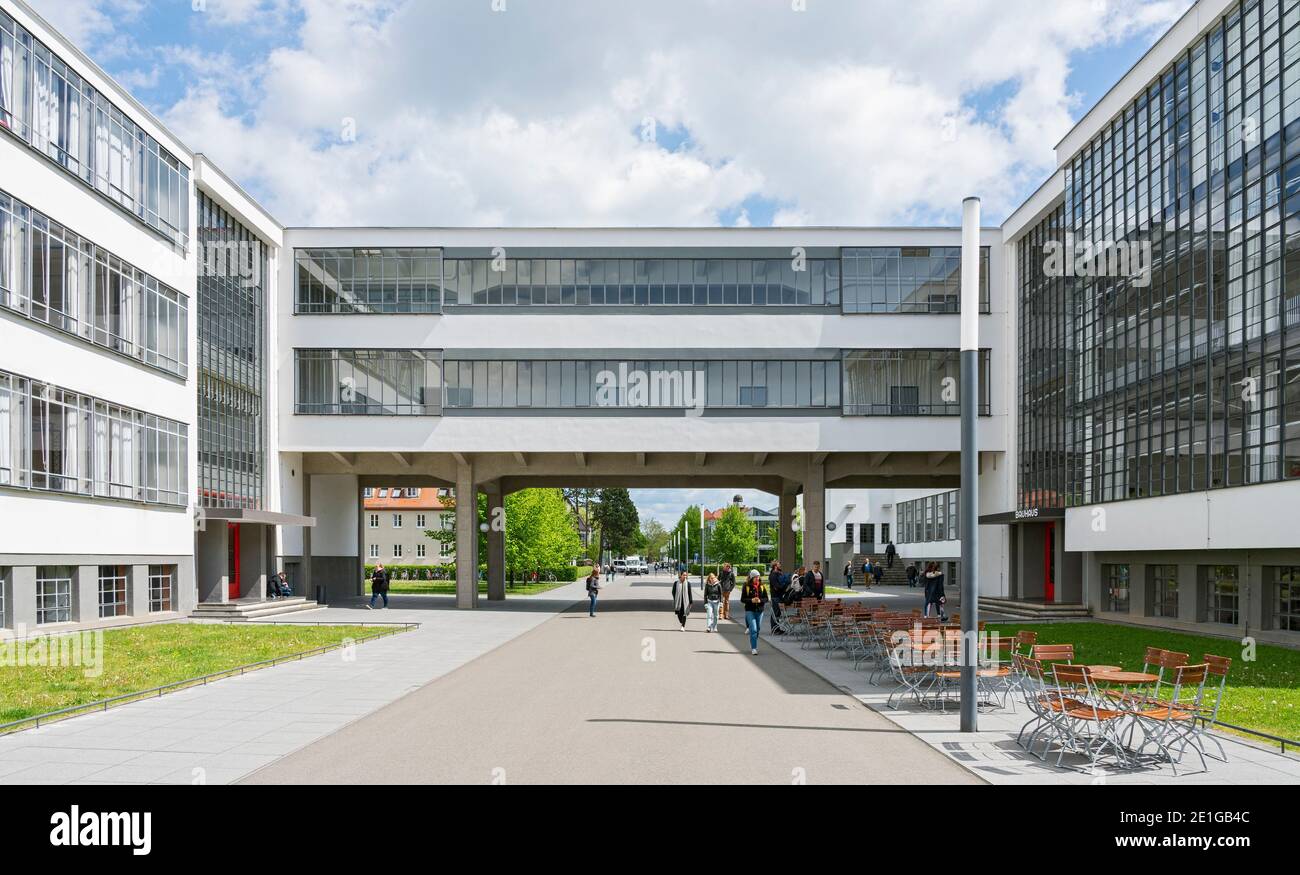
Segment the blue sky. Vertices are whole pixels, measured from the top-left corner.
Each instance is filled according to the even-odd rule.
[[[980,194],[988,223],[999,222],[1052,172],[1058,140],[1190,4],[1188,0],[808,0],[417,0],[28,0],[149,107],[192,149],[208,154],[285,225],[827,225],[955,224],[963,196]],[[688,496],[647,489],[635,497],[646,512],[670,523]],[[688,498],[720,507],[734,491],[707,489]]]

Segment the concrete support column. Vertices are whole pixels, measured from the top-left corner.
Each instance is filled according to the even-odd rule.
[[[456,490],[455,494],[456,504],[456,603],[458,609],[473,609],[477,607],[478,599],[477,571],[478,567],[477,488],[474,477],[473,461],[467,460],[457,465]]]
[[[29,633],[35,629],[37,616],[36,581],[37,574],[35,566],[17,566],[10,569],[10,582],[7,616],[8,627],[16,632],[22,629]]]
[[[86,622],[99,619],[98,602],[98,574],[99,566],[79,566],[75,568],[72,584],[72,620],[80,622]]]
[[[1178,564],[1178,619],[1184,622],[1193,623],[1204,620],[1205,603],[1202,595],[1199,579],[1198,566],[1194,564]]]
[[[301,579],[301,590],[300,594],[311,600],[317,599],[313,578],[312,567],[312,527],[305,525],[302,529],[302,554],[300,567]],[[303,470],[302,475],[302,515],[311,517],[311,490],[312,476]],[[322,593],[320,601],[327,601]],[[363,581],[358,585],[364,587]]]
[[[508,524],[504,516],[504,494],[498,485],[487,492],[487,516],[490,527],[487,536],[487,554],[488,601],[502,601],[506,598],[505,583],[505,528],[496,524],[499,519]]]
[[[796,504],[796,494],[790,487],[782,490],[779,500],[778,544],[778,558],[784,571],[788,573],[793,571],[797,565],[795,561],[796,543],[796,535],[792,524],[795,516]]]
[[[134,565],[130,567],[128,587],[129,609],[132,616],[139,618],[147,617],[149,613],[149,565]]]
[[[804,484],[804,560],[810,569],[814,560],[822,563],[822,572],[826,574],[826,552],[825,477],[823,464],[810,462]]]
[[[1150,600],[1151,594],[1147,585],[1147,565],[1138,563],[1130,563],[1129,572],[1130,615],[1141,617],[1150,616],[1151,612]]]

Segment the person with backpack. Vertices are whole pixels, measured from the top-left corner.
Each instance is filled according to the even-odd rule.
[[[382,597],[384,610],[388,608],[389,575],[381,562],[370,575],[372,594],[366,609],[374,609],[377,598]]]
[[[740,599],[745,610],[745,624],[748,631],[751,648],[751,655],[758,655],[758,644],[764,607],[768,601],[768,594],[762,584],[760,572],[756,569],[752,569],[741,591]]]
[[[599,591],[601,589],[600,576],[600,568],[597,566],[592,569],[591,573],[586,580],[586,591],[589,598],[589,616],[593,618],[596,614],[596,608]]]
[[[726,598],[723,590],[723,586],[715,574],[710,573],[705,583],[703,593],[706,612],[706,632],[711,633],[717,631],[719,615]]]
[[[770,569],[768,581],[771,604],[770,630],[773,635],[779,635],[786,634],[779,628],[779,621],[782,614],[782,608],[786,587],[786,578],[782,573],[779,561],[773,561]]]
[[[718,578],[722,593],[720,605],[722,619],[730,619],[729,606],[731,595],[736,585],[735,573],[730,563],[724,563]]]
[[[687,571],[681,570],[673,586],[672,593],[675,614],[679,620],[681,631],[686,631],[686,624],[692,605],[693,597]]]

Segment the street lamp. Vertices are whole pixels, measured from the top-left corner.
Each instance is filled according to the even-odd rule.
[[[961,432],[961,490],[960,497],[962,649],[960,688],[960,728],[962,732],[976,732],[978,720],[977,680],[978,640],[978,587],[976,578],[978,566],[978,458],[977,419],[979,400],[979,352],[980,224],[981,204],[977,197],[969,197],[963,200],[960,317],[961,386],[960,390]]]

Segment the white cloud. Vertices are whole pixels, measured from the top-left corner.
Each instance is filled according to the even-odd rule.
[[[251,187],[286,224],[717,224],[724,213],[752,222],[753,210],[738,212],[752,197],[780,205],[774,221],[792,224],[897,224],[952,219],[963,195],[980,193],[991,221],[1013,208],[1054,167],[1052,149],[1078,111],[1066,85],[1074,53],[1141,33],[1152,39],[1190,0],[1108,4],[1094,0],[932,0],[922,3],[816,0],[797,13],[787,3],[746,0],[657,0],[636,5],[589,0],[510,0],[502,13],[483,0],[207,0],[226,40],[172,51],[168,60],[198,83],[164,115],[182,137]],[[256,65],[225,49],[243,28],[273,20],[293,30]],[[659,132],[687,131],[687,143],[645,144],[638,135],[649,117]],[[138,0],[71,0],[96,9]],[[356,122],[357,141],[343,142],[345,119]]]

